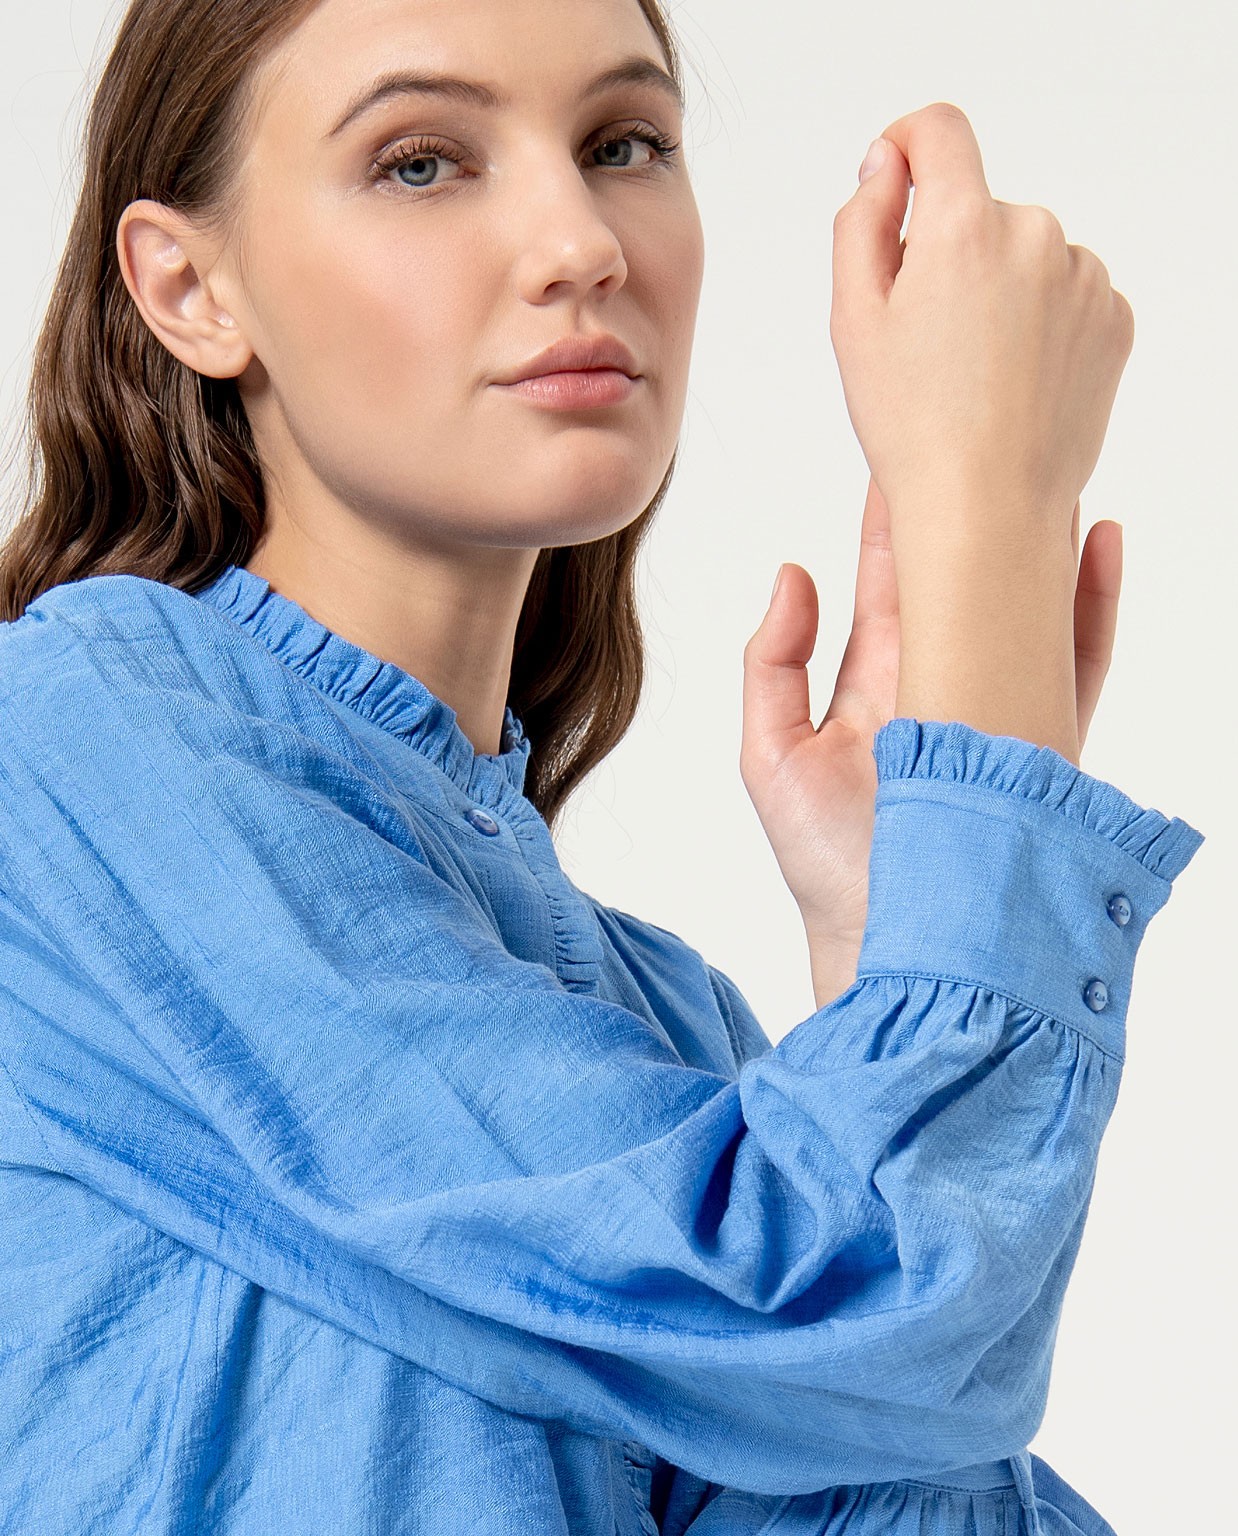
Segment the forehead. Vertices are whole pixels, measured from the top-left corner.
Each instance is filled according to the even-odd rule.
[[[373,79],[403,65],[484,81],[515,102],[532,93],[571,95],[585,79],[616,57],[642,54],[663,63],[661,48],[638,0],[320,0],[262,64],[255,85],[255,127],[268,119],[319,124],[334,120],[338,110]]]

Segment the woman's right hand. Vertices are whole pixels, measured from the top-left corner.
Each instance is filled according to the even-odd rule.
[[[976,138],[963,112],[940,102],[899,119],[885,130],[886,158],[835,217],[831,332],[849,414],[874,479],[889,505],[902,628],[898,713],[967,723],[1053,746],[1078,762],[1072,612],[1076,573],[1071,530],[1081,491],[1095,468],[1133,335],[1133,313],[1094,253],[1066,242],[1060,224],[1048,209],[997,202],[988,191]],[[917,189],[905,240],[899,242],[911,180]]]

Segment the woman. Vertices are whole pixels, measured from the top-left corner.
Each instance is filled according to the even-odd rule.
[[[700,228],[681,152],[681,73],[655,0],[134,0],[92,106],[83,194],[36,360],[31,404],[43,479],[3,554],[0,895],[4,1300],[0,1500],[7,1532],[415,1533],[1108,1532],[1104,1519],[1026,1447],[1042,1418],[1055,1330],[1120,1074],[1135,950],[1202,836],[1080,770],[1079,752],[1107,665],[1120,574],[1116,525],[1098,524],[1077,561],[1079,493],[1093,470],[1132,337],[1130,311],[1094,255],[1065,243],[1053,216],[992,199],[967,118],[939,103],[891,124],[836,225],[832,334],[852,418],[872,470],[853,633],[826,725],[810,724],[805,666],[817,627],[812,578],[792,564],[746,652],[742,773],[806,923],[818,1008],[774,1047],[732,980],[673,934],[582,893],[559,867],[550,828],[572,787],[623,737],[641,691],[633,560],[672,474],[702,268]]]

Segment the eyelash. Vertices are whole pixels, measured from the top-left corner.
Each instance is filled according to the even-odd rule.
[[[414,159],[439,157],[459,163],[450,146],[435,137],[404,139],[375,158],[369,174],[372,181],[381,182],[393,169]],[[660,162],[669,161],[681,151],[682,143],[651,128],[641,128],[617,134],[608,129],[605,137],[597,136],[588,148],[593,149],[628,139],[647,143],[656,151]],[[440,187],[415,188],[404,184],[391,183],[400,187],[400,195],[418,198],[438,192]]]

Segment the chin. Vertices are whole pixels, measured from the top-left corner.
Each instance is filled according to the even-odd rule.
[[[563,504],[560,509],[546,503],[528,513],[527,517],[512,517],[510,507],[497,517],[490,530],[490,542],[500,542],[509,547],[556,548],[593,542],[614,535],[637,519],[648,504],[652,496],[636,504],[623,503],[620,507],[613,503],[594,509],[584,509],[578,504]]]
[[[654,479],[647,458],[640,467],[640,473],[619,472],[613,463],[604,467],[595,459],[579,473],[559,474],[551,464],[534,476],[527,492],[505,507],[502,515],[510,530],[519,532],[527,546],[554,547],[591,542],[615,534],[636,520],[654,498],[665,474],[664,464]]]

